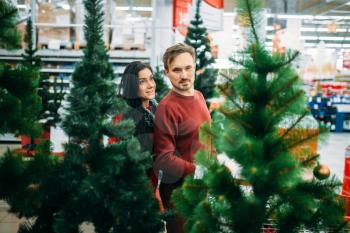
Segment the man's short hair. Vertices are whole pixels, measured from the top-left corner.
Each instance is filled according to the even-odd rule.
[[[195,52],[193,47],[180,43],[179,43],[172,46],[167,49],[163,56],[163,61],[165,70],[168,70],[168,64],[169,64],[179,55],[183,53],[189,53],[193,58],[195,61],[196,57]]]

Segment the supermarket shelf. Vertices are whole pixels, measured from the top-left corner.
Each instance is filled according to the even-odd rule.
[[[74,71],[74,69],[70,69],[58,68],[42,68],[40,71],[43,73],[56,73],[60,74],[63,73],[68,74],[72,74]],[[118,69],[119,70],[114,70],[114,74],[120,74],[124,73],[122,72]]]
[[[63,69],[47,68],[42,68],[41,71],[43,73],[73,73],[74,71],[74,69]]]
[[[63,84],[68,84],[72,74],[74,72],[76,63],[81,61],[83,54],[83,50],[59,50],[41,49],[43,50],[38,50],[37,55],[41,57],[42,62],[41,73],[43,74],[47,74],[62,78],[64,80]],[[150,50],[140,51],[133,50],[129,51],[114,51],[110,50],[112,51],[108,51],[110,58],[109,60],[113,67],[114,73],[117,79],[122,75],[127,64],[136,60],[146,63],[150,62]],[[24,50],[15,50],[7,51],[9,50],[0,49],[0,61],[2,61],[15,64],[21,61]]]
[[[40,56],[43,61],[68,62],[75,62],[80,61],[83,56],[83,50],[69,50],[65,49],[59,50],[54,50],[44,49],[42,50],[38,50],[37,55]],[[128,63],[137,60],[144,62],[149,62],[150,58],[150,50],[141,51],[135,50],[125,51],[121,51],[108,51],[110,58],[110,62],[115,63]],[[12,60],[15,61],[22,60],[21,54],[23,54],[25,50],[14,50],[10,51],[2,49],[0,49],[0,60],[8,61]]]
[[[16,137],[12,134],[0,134],[0,142],[15,143],[17,143],[21,141],[22,140],[18,137]]]

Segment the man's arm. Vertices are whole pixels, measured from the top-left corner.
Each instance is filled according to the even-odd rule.
[[[162,170],[167,175],[180,178],[190,174],[193,174],[195,170],[195,164],[192,163],[181,158],[181,155],[176,154],[176,142],[175,138],[177,133],[178,127],[178,122],[175,115],[164,105],[160,105],[157,110],[155,118],[154,139],[155,153],[154,168],[157,170]]]

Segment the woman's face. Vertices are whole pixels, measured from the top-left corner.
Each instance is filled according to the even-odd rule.
[[[138,96],[143,100],[150,100],[155,98],[155,94],[156,84],[153,78],[153,74],[152,73],[148,68],[145,68],[138,72],[139,84]]]

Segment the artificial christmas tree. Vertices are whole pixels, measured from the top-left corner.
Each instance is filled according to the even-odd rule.
[[[35,41],[33,41],[33,24],[31,19],[30,17],[27,21],[26,28],[25,41],[27,45],[27,47],[24,51],[26,52],[22,55],[24,65],[33,67],[34,68],[40,68],[41,64],[41,60],[39,56],[36,55],[37,50]]]
[[[113,80],[114,76],[112,66],[108,61],[108,57],[103,40],[103,5],[102,0],[86,0],[84,3],[87,14],[85,20],[85,36],[87,43],[84,53],[83,61],[77,65],[72,80],[72,89],[68,98],[69,106],[67,110],[68,114],[63,122],[63,127],[70,138],[70,142],[67,146],[65,160],[68,164],[73,163],[77,168],[77,173],[73,180],[68,173],[65,180],[73,189],[68,196],[69,201],[59,214],[59,226],[57,231],[61,232],[69,226],[76,227],[78,223],[85,221],[93,222],[96,232],[159,232],[163,226],[159,216],[159,207],[157,201],[152,196],[146,171],[151,165],[152,159],[149,154],[141,152],[137,139],[131,137],[133,129],[133,124],[131,120],[123,120],[116,125],[112,124],[110,112],[113,116],[123,114],[122,110],[127,111],[127,105],[120,99],[116,99],[116,87]],[[116,137],[122,139],[118,142],[105,147],[102,141],[104,135]]]
[[[151,166],[152,160],[149,154],[141,152],[138,140],[132,137],[133,125],[132,120],[124,120],[113,126],[111,120],[111,115],[121,114],[127,110],[124,102],[116,97],[116,87],[113,80],[113,71],[102,39],[103,31],[103,8],[102,0],[87,0],[84,2],[87,14],[85,20],[85,36],[87,43],[82,62],[77,64],[72,80],[72,86],[68,99],[68,105],[63,125],[70,140],[65,147],[64,159],[60,160],[50,154],[48,144],[43,145],[44,149],[39,151],[33,159],[28,162],[23,161],[20,155],[14,156],[9,153],[0,161],[0,198],[5,199],[10,205],[10,211],[22,217],[31,218],[20,226],[19,233],[76,233],[81,232],[80,227],[82,223],[92,223],[96,233],[119,232],[129,232],[133,233],[146,232],[160,232],[163,227],[159,212],[159,206],[151,191],[146,171]],[[110,145],[104,145],[103,140],[104,135],[118,137],[120,141]],[[10,173],[11,181],[7,178]]]
[[[35,91],[37,89],[39,81],[39,71],[36,69],[31,69],[21,64],[14,66],[1,62],[0,63],[0,134],[5,133],[26,134],[39,135],[40,131],[40,128],[36,121],[38,113],[41,107],[41,103],[40,98]],[[20,44],[20,36],[16,28],[16,21],[17,11],[16,7],[11,5],[7,0],[0,0],[0,48],[10,49],[19,48]]]
[[[310,150],[300,150],[297,158],[292,154],[293,149],[320,136],[325,130],[321,127],[316,130],[299,130],[311,124],[305,119],[309,113],[297,74],[292,68],[291,63],[296,57],[298,53],[288,53],[284,55],[271,54],[265,49],[256,32],[259,19],[260,2],[255,0],[242,0],[235,3],[239,14],[249,22],[251,29],[250,43],[238,64],[243,67],[239,75],[219,88],[228,101],[214,115],[212,124],[203,128],[202,133],[213,138],[219,157],[209,156],[204,151],[197,154],[197,162],[206,169],[203,179],[187,178],[182,187],[173,194],[173,201],[178,212],[185,217],[187,221],[185,226],[187,233],[208,232],[260,233],[267,223],[274,223],[273,232],[289,233],[307,230],[314,232],[337,231],[346,225],[344,218],[344,202],[336,192],[340,183],[336,178],[326,179],[327,171],[321,172],[320,168],[315,168],[317,175],[313,178],[312,173],[318,157],[317,154],[310,154]],[[219,162],[224,155],[238,164],[239,170],[232,171]],[[311,173],[311,177],[306,175]]]
[[[159,103],[163,98],[169,91],[169,86],[165,83],[164,76],[164,71],[159,69],[161,68],[158,66],[155,67],[154,75],[154,79],[156,83],[156,99]]]
[[[63,88],[63,79],[58,83],[58,77],[54,76],[52,81],[49,80],[49,76],[44,74],[40,74],[40,80],[38,89],[38,93],[41,98],[42,103],[42,107],[37,119],[40,123],[44,131],[40,138],[48,140],[50,139],[50,128],[51,126],[55,127],[60,120],[60,116],[58,112],[65,94]],[[27,47],[24,54],[22,54],[23,60],[23,65],[30,69],[36,70],[40,70],[41,66],[41,58],[36,54],[37,50],[32,34],[33,34],[33,25],[30,17],[26,25],[26,31],[25,40],[27,44]],[[39,139],[35,140],[35,138],[27,136],[22,136],[22,146],[27,154],[33,154],[35,149],[36,145],[40,143]]]
[[[184,42],[188,45],[192,46],[195,50],[196,54],[196,68],[195,89],[201,91],[206,100],[210,99],[214,96],[215,88],[215,84],[217,75],[217,71],[210,67],[215,61],[211,53],[210,42],[208,36],[207,29],[204,27],[202,18],[200,14],[200,8],[202,0],[197,0],[196,5],[196,12],[193,20],[191,20],[189,25],[187,34]]]
[[[58,111],[61,106],[62,101],[64,97],[65,93],[63,85],[63,79],[56,76],[52,77],[42,74],[40,77],[40,81],[38,91],[38,93],[42,100],[42,108],[39,114],[38,120],[43,124],[44,130],[48,131],[51,126],[55,126],[61,121]],[[37,52],[36,44],[32,37],[33,31],[33,25],[30,17],[27,21],[26,30],[26,37],[27,47],[24,54],[22,54],[23,60],[23,65],[33,69],[41,69],[41,58],[36,54]]]

